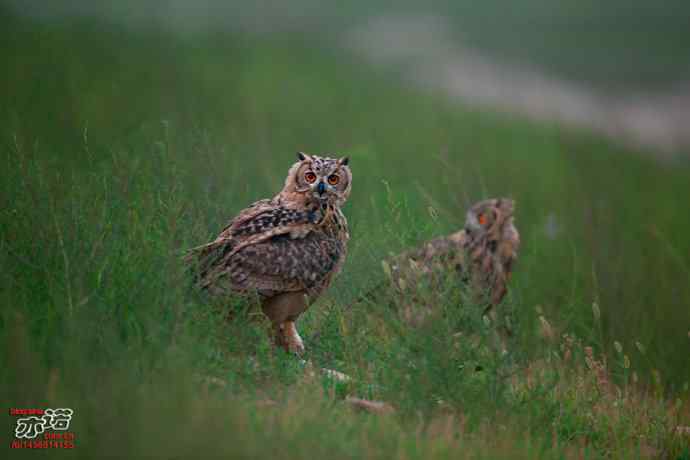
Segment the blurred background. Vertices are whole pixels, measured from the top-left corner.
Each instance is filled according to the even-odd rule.
[[[192,3],[179,0],[122,1],[114,4],[88,1],[52,2],[4,0],[6,22],[20,18],[54,26],[72,24],[107,25],[114,32],[129,34],[157,32],[188,40],[219,33],[257,37],[300,37],[307,44],[334,52],[347,50],[360,60],[389,72],[391,77],[441,91],[444,95],[477,105],[520,114],[546,123],[554,121],[586,129],[621,141],[674,153],[690,144],[688,120],[690,62],[688,55],[688,6],[681,0],[668,0],[661,6],[638,0],[609,2],[525,0],[507,3],[493,0],[478,4],[464,1],[400,2],[350,2],[346,5],[317,1],[263,2],[208,0]]]
[[[628,350],[642,342],[648,354],[634,365],[642,372],[658,368],[669,388],[680,388],[690,377],[690,168],[690,2],[565,0],[384,2],[167,0],[121,2],[6,0],[0,3],[0,137],[2,153],[2,216],[3,309],[23,312],[38,347],[54,360],[67,333],[66,318],[82,314],[117,318],[122,337],[147,337],[143,312],[155,316],[159,305],[175,304],[174,279],[154,267],[173,267],[180,251],[212,237],[227,219],[249,202],[277,192],[296,150],[350,154],[355,178],[353,194],[345,211],[352,224],[352,253],[331,297],[342,304],[355,297],[380,270],[379,258],[461,226],[468,204],[482,198],[505,195],[518,200],[517,223],[525,241],[513,286],[514,302],[529,345],[534,319],[543,311],[562,329],[596,336],[603,351],[618,339]],[[592,302],[601,306],[603,331],[592,333]]]

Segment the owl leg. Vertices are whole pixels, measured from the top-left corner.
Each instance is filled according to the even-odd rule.
[[[294,321],[287,321],[282,325],[282,329],[284,340],[286,343],[287,349],[293,353],[300,354],[304,353],[305,348],[304,347],[303,342],[296,328],[296,325]]]
[[[301,338],[297,332],[294,321],[307,307],[307,302],[303,292],[291,292],[289,293],[280,294],[265,300],[262,305],[262,310],[272,323],[273,337],[276,345],[282,347],[287,351],[298,353],[304,352],[304,348]]]

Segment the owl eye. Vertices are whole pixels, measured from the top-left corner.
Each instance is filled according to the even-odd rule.
[[[487,224],[487,218],[485,214],[483,213],[481,214],[479,214],[478,219],[479,224],[483,226]]]
[[[338,175],[334,174],[333,174],[329,176],[327,180],[329,184],[334,186],[338,184],[340,179]]]
[[[312,183],[316,181],[317,177],[315,173],[310,171],[305,174],[305,179],[308,183]]]

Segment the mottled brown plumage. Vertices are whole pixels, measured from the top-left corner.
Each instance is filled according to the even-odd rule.
[[[349,236],[347,221],[340,208],[349,196],[352,178],[347,158],[333,159],[298,153],[298,161],[290,168],[283,190],[272,199],[260,200],[238,214],[212,242],[192,250],[185,260],[195,269],[195,282],[197,287],[219,297],[235,295],[258,295],[263,311],[272,322],[277,344],[295,352],[303,352],[303,345],[294,322],[327,288],[344,263]]]
[[[514,202],[510,199],[501,198],[484,200],[476,204],[467,212],[465,226],[462,230],[430,241],[421,246],[394,257],[383,262],[384,268],[389,274],[395,289],[400,295],[403,307],[402,313],[405,319],[412,322],[417,322],[429,312],[415,298],[415,287],[423,278],[434,286],[451,272],[456,273],[459,280],[469,284],[476,302],[488,305],[484,313],[490,314],[493,306],[499,304],[507,292],[507,285],[520,244],[519,234],[513,223]]]

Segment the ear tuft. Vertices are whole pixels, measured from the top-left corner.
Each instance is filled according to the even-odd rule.
[[[308,156],[305,153],[301,152],[297,152],[297,157],[299,161],[304,161],[306,160]]]
[[[347,166],[348,165],[350,160],[348,156],[341,158],[339,161],[339,165],[343,166]]]

